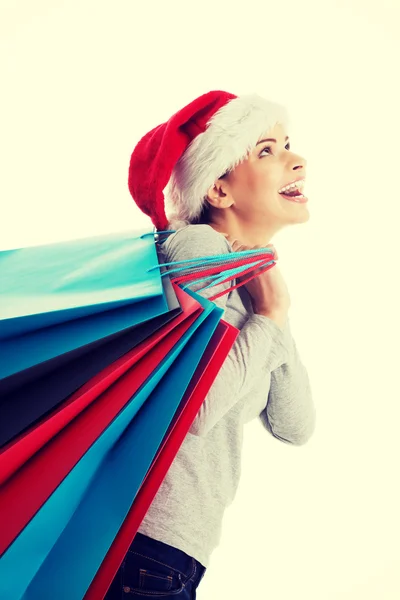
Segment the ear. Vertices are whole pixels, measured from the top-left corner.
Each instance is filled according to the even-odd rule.
[[[207,195],[207,200],[210,205],[215,208],[220,209],[228,208],[234,204],[234,201],[229,189],[229,187],[226,181],[222,179],[218,179],[208,190]]]

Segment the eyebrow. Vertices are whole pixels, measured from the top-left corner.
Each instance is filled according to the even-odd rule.
[[[277,140],[273,138],[269,138],[267,139],[263,139],[256,143],[258,144],[255,145],[258,145],[262,143],[268,142],[272,142],[277,143]],[[285,139],[285,142],[289,140],[289,139],[288,135]]]

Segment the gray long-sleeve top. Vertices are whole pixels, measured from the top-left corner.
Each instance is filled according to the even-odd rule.
[[[240,333],[209,392],[149,510],[139,529],[141,533],[175,547],[198,560],[204,567],[208,567],[211,554],[220,541],[222,521],[225,509],[234,499],[240,478],[243,425],[258,417],[267,431],[280,441],[294,445],[303,445],[310,439],[315,427],[315,411],[308,374],[302,362],[291,334],[289,320],[283,332],[269,317],[254,314],[249,295],[243,287],[215,300],[216,304],[224,309],[224,319],[239,329]],[[232,252],[232,248],[225,238],[207,225],[189,225],[170,236],[164,245],[165,259],[169,262]],[[219,285],[199,293],[204,297],[210,297],[224,288]]]

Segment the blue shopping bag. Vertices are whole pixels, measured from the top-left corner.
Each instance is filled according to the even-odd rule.
[[[196,297],[204,306],[203,314],[171,352],[153,375],[84,456],[0,559],[0,597],[15,598],[54,598],[54,588],[64,599],[82,598],[120,527],[150,466],[194,372],[221,317],[223,311],[209,302]],[[65,595],[60,584],[60,562],[72,553],[68,560],[78,561],[69,567],[65,565],[68,582],[65,582]],[[55,563],[58,575],[53,577],[48,570]],[[77,552],[82,543],[86,544],[81,554]],[[115,477],[119,468],[121,477]],[[93,519],[98,523],[94,529]],[[25,567],[21,573],[20,564]],[[75,573],[71,576],[70,567]],[[126,477],[127,468],[130,475]]]
[[[158,261],[153,235],[147,230],[118,233],[59,243],[0,252],[0,277],[1,285],[0,308],[0,339],[5,339],[95,313],[104,311],[137,301],[162,295],[162,286],[157,272],[146,273]]]
[[[92,305],[97,312],[37,329],[33,329],[20,335],[0,339],[0,351],[2,358],[0,365],[0,394],[4,394],[37,376],[38,369],[41,375],[54,369],[54,358],[58,366],[72,358],[71,353],[86,352],[87,346],[166,313],[171,310],[166,299],[160,273],[156,269],[149,272],[149,268],[160,262],[157,254],[154,240],[151,235],[145,235],[144,239],[149,240],[145,257],[131,253],[130,257],[131,261],[125,269],[128,276],[135,282],[133,286],[136,296],[132,296],[128,304],[111,309],[103,310],[104,303],[101,311]],[[34,316],[46,318],[46,313]],[[179,306],[175,300],[175,309]],[[75,262],[79,259],[75,257]]]
[[[168,307],[168,311],[145,322],[114,334],[62,356],[46,362],[32,369],[17,373],[0,384],[0,448],[26,430],[51,411],[103,369],[120,358],[180,313],[181,309],[169,279],[163,278],[164,296]]]

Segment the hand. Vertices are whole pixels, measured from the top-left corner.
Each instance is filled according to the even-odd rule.
[[[273,320],[283,329],[287,318],[291,302],[287,286],[277,265],[276,264],[266,272],[264,268],[258,268],[259,275],[245,285],[251,299],[254,313],[266,316]],[[264,246],[246,246],[237,240],[232,240],[227,237],[234,251],[238,252],[253,249],[259,249]],[[273,245],[269,244],[267,248],[272,248],[274,255],[274,260],[278,259],[278,255]]]

